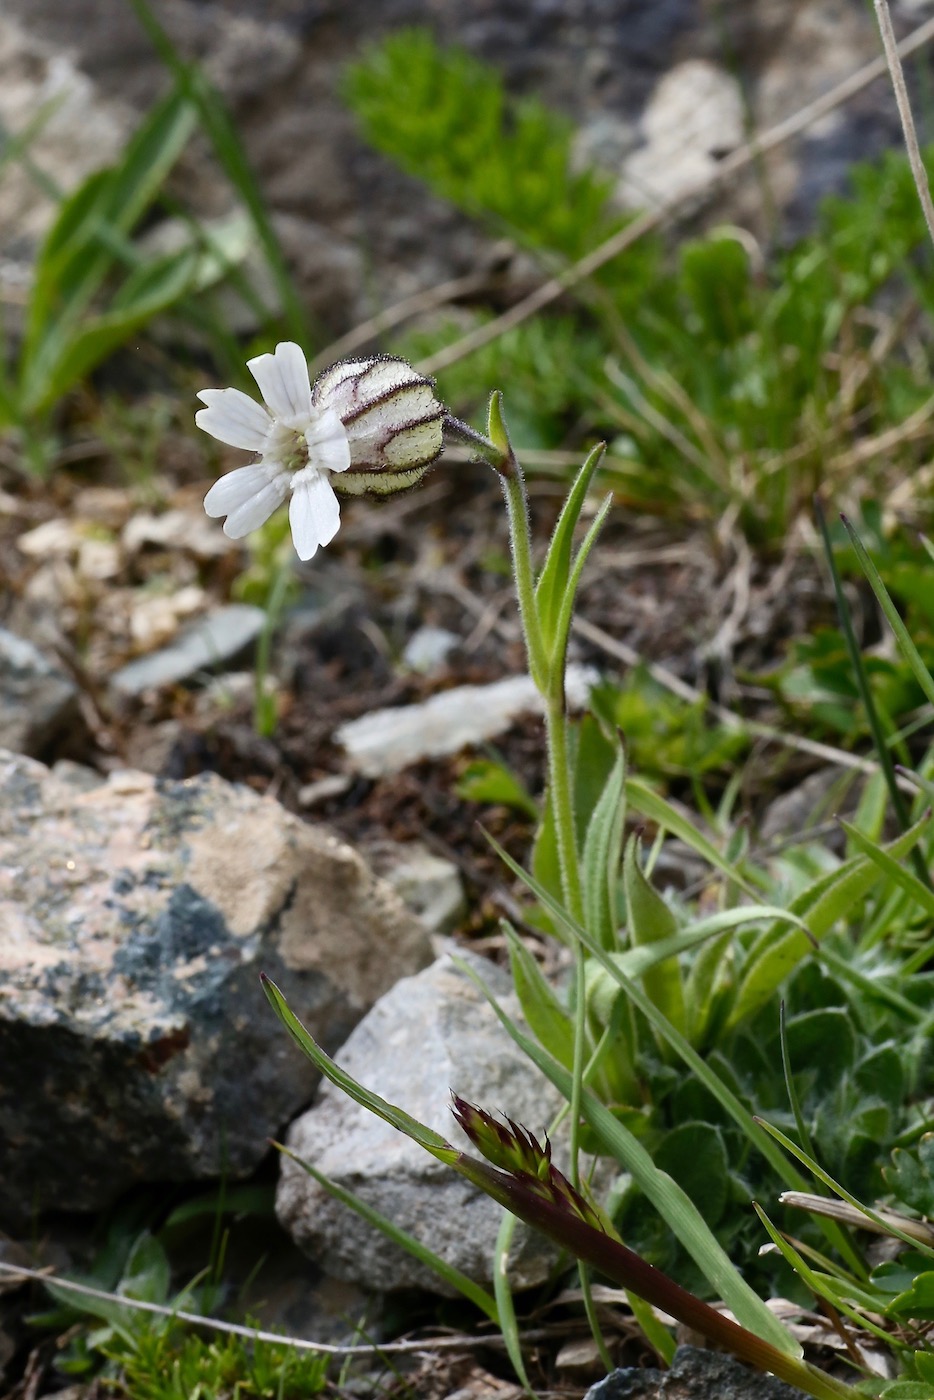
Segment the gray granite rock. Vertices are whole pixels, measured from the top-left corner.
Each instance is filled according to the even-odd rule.
[[[744,101],[740,80],[722,66],[702,58],[691,58],[674,65],[662,76],[648,100],[641,122],[642,143],[624,162],[619,194],[622,203],[639,210],[688,191],[714,173],[718,160],[743,143],[745,119]]]
[[[804,1393],[772,1377],[751,1370],[728,1355],[686,1345],[678,1348],[670,1369],[664,1372],[651,1368],[632,1368],[616,1370],[588,1390],[584,1400],[801,1400]]]
[[[388,886],[374,878],[358,853],[327,831],[304,824],[270,800],[211,775],[181,782],[162,782],[139,772],[122,772],[86,792],[62,782],[40,763],[4,752],[0,767],[0,1223],[21,1220],[44,1208],[99,1209],[136,1181],[186,1181],[225,1173],[236,1178],[256,1167],[274,1134],[308,1101],[318,1079],[311,1065],[298,1054],[264,999],[259,971],[272,975],[323,1044],[335,1049],[374,999],[429,959],[428,935]]]
[[[52,775],[60,783],[71,788],[76,792],[89,791],[103,784],[106,780],[101,773],[86,765],[67,759],[60,759],[52,767]]]
[[[136,696],[146,691],[189,680],[202,672],[234,659],[240,655],[256,640],[265,622],[265,615],[262,609],[252,605],[239,603],[219,607],[180,632],[170,645],[133,660],[119,669],[111,678],[112,687],[125,696]]]
[[[45,756],[53,745],[69,730],[81,724],[77,687],[69,676],[29,641],[0,627],[0,747],[33,756]]]
[[[423,973],[403,980],[377,1002],[337,1054],[338,1063],[363,1084],[462,1147],[470,1146],[450,1113],[450,1090],[488,1109],[506,1112],[538,1135],[547,1126],[562,1100],[513,1043],[473,984],[445,954]],[[349,1189],[469,1276],[488,1285],[501,1209],[444,1165],[325,1082],[313,1107],[294,1123],[286,1140],[291,1149],[339,1184]],[[276,1212],[297,1243],[333,1275],[385,1291],[412,1286],[447,1292],[437,1277],[331,1197],[292,1161],[283,1159]],[[553,1248],[539,1236],[525,1231],[511,1269],[515,1287],[527,1287],[544,1281],[554,1261]],[[468,959],[514,1016],[518,1012],[506,972],[473,956]]]
[[[451,934],[465,915],[467,907],[464,886],[460,871],[454,862],[438,855],[419,842],[400,843],[383,840],[364,844],[363,853],[374,872],[391,886],[403,901],[418,917],[428,932],[433,935]]]

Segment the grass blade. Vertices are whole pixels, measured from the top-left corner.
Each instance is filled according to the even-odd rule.
[[[359,1084],[323,1051],[292,1011],[279,988],[263,973],[261,980],[267,998],[286,1029],[302,1051],[318,1068],[322,1074],[356,1102],[414,1140],[434,1157],[448,1165],[454,1165],[461,1154],[439,1134],[421,1123],[396,1106],[389,1103]]]
[[[815,498],[815,507],[826,559],[831,574],[839,619],[857,686],[869,726],[881,771],[884,777],[892,807],[901,830],[906,831],[912,823],[903,793],[898,786],[891,752],[872,693],[862,655],[853,630],[849,607],[843,589],[825,517],[819,498]],[[930,882],[921,854],[915,849],[910,856],[917,875],[925,884]]]
[[[852,524],[846,515],[841,514],[841,520],[846,530],[863,571],[892,630],[899,650],[927,699],[934,704],[934,680],[931,676],[911,638],[890,596],[876,567]]]
[[[419,1262],[432,1271],[481,1310],[497,1325],[501,1325],[500,1315],[495,1298],[487,1291],[353,1192],[343,1187],[283,1144],[274,1141],[273,1146],[283,1155],[294,1162],[331,1196],[353,1211]]]
[[[498,1310],[498,1323],[508,1355],[518,1378],[529,1394],[534,1395],[524,1364],[513,1297],[508,1278],[508,1258],[518,1219],[508,1211],[504,1211],[497,1237],[494,1256],[493,1280],[494,1284],[495,1304]]]
[[[714,844],[701,834],[687,818],[678,812],[674,806],[638,779],[628,778],[626,782],[626,796],[633,807],[659,826],[664,828],[680,839],[751,898],[756,899],[757,893],[744,877],[725,860]]]
[[[891,1219],[885,1219],[872,1209],[862,1203],[824,1170],[817,1161],[774,1126],[763,1119],[758,1119],[761,1125],[782,1147],[804,1165],[816,1179],[837,1197],[851,1206],[876,1225],[880,1233],[898,1238],[910,1247],[934,1259],[934,1248],[900,1230]]]

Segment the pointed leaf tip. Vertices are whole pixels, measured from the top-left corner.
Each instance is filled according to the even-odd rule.
[[[512,453],[512,448],[503,412],[503,396],[501,391],[495,389],[490,396],[488,412],[488,427],[487,436],[504,458],[510,457]]]

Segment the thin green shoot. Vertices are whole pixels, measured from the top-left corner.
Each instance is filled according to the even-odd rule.
[[[902,792],[898,784],[890,748],[890,736],[885,734],[873,696],[861,652],[854,633],[848,604],[843,589],[823,509],[819,497],[814,502],[826,560],[831,574],[836,600],[839,620],[849,655],[853,673],[870,729],[879,764],[887,786],[892,807],[902,831],[906,831],[911,824],[911,818]],[[918,878],[930,888],[930,877],[919,851],[915,847],[909,855]]]

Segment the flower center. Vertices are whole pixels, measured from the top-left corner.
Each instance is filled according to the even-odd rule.
[[[309,451],[304,432],[301,428],[277,421],[271,430],[264,455],[276,461],[283,471],[292,473],[309,464]]]

